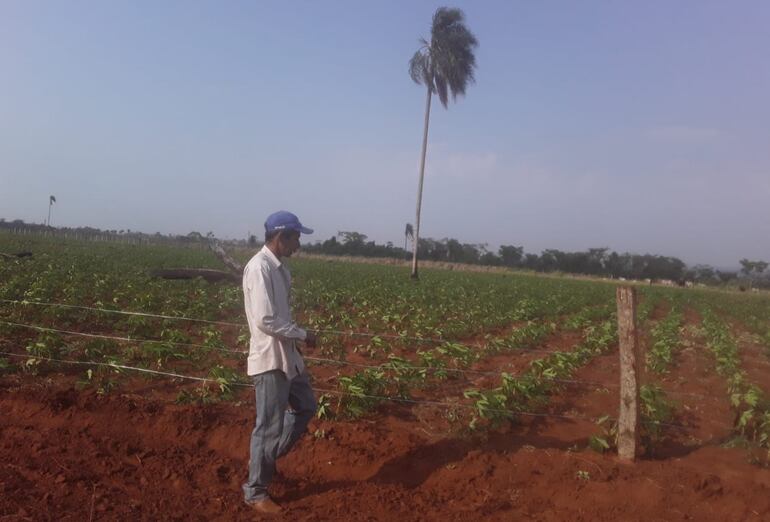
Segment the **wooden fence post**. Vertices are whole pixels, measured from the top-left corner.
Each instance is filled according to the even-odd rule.
[[[616,291],[620,364],[620,407],[618,423],[618,455],[621,460],[635,461],[639,446],[640,393],[639,391],[641,372],[643,363],[641,351],[639,346],[636,319],[636,290],[632,287],[618,287]]]

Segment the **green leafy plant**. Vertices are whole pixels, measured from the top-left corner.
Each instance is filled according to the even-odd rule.
[[[14,367],[10,362],[8,358],[2,357],[0,357],[0,374],[9,373],[13,371]]]
[[[641,414],[640,416],[643,429],[643,436],[646,440],[650,449],[660,439],[662,432],[662,423],[670,422],[673,416],[674,406],[669,400],[664,390],[659,386],[651,384],[645,384],[640,387]]]
[[[507,398],[505,394],[498,390],[485,391],[483,390],[465,390],[464,397],[473,401],[474,415],[470,422],[469,427],[472,431],[479,427],[479,423],[482,419],[486,421],[493,427],[500,425],[503,421],[511,419],[514,415],[507,408]]]
[[[617,445],[618,425],[616,421],[607,416],[601,416],[596,423],[601,430],[598,435],[589,436],[589,448],[599,453],[602,453],[616,449]]]
[[[740,359],[738,353],[738,346],[730,333],[729,329],[710,308],[704,308],[702,312],[703,316],[703,328],[707,338],[707,345],[714,355],[718,371],[728,377],[728,391],[732,406],[736,413],[735,429],[742,436],[767,449],[770,459],[770,401],[758,386],[749,382],[745,373],[740,367]]]
[[[667,371],[673,360],[675,350],[679,345],[679,330],[682,320],[682,314],[675,306],[666,318],[658,323],[651,331],[651,347],[647,354],[647,368],[658,373],[662,373]]]
[[[179,392],[176,398],[176,402],[179,404],[197,404],[204,405],[213,403],[217,401],[217,399],[208,386],[204,385],[199,385],[189,390],[184,389]]]
[[[383,400],[381,397],[386,393],[385,371],[380,369],[368,369],[357,373],[350,377],[340,377],[338,382],[340,388],[343,393],[340,397],[340,409],[343,410],[352,417],[359,417],[365,414],[371,410]]]
[[[318,399],[317,404],[316,417],[319,419],[328,419],[332,418],[333,414],[331,407],[331,401],[330,397],[326,394],[322,394]]]
[[[225,400],[233,400],[235,387],[246,382],[243,379],[242,374],[237,371],[230,368],[218,365],[209,370],[208,379],[209,379],[215,382],[219,389],[220,397]]]

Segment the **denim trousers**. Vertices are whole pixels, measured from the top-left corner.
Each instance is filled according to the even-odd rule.
[[[250,455],[248,481],[242,486],[246,503],[262,500],[268,496],[267,490],[275,471],[276,460],[287,453],[305,432],[308,424],[316,412],[317,404],[306,372],[289,380],[281,370],[274,370],[253,376],[256,400],[256,422],[250,438]]]

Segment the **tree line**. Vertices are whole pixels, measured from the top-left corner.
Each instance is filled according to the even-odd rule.
[[[675,257],[648,254],[619,253],[606,248],[591,248],[585,251],[572,252],[549,248],[538,254],[526,253],[523,246],[502,245],[495,251],[480,243],[464,243],[452,238],[439,239],[418,238],[418,257],[423,260],[523,269],[541,272],[557,272],[605,277],[644,280],[669,280],[681,284],[687,281],[712,285],[724,284],[732,282],[747,287],[770,288],[770,265],[766,261],[740,259],[741,271],[725,271],[703,264],[688,267],[683,261]],[[205,247],[211,235],[193,231],[186,235],[148,234],[130,230],[106,230],[90,227],[49,227],[43,224],[26,223],[22,220],[7,221],[0,217],[0,230],[21,233],[51,234],[87,240],[92,239],[142,243],[167,243]],[[343,231],[324,241],[303,245],[306,252],[337,256],[359,256],[375,258],[410,259],[413,253],[407,247],[414,244],[411,226],[406,226],[403,247],[391,243],[379,244],[369,239],[367,235],[354,231]],[[254,235],[245,240],[222,241],[226,246],[257,248],[262,242]]]
[[[572,252],[555,249],[547,249],[538,254],[525,252],[523,246],[501,245],[496,251],[490,250],[486,244],[464,243],[452,238],[439,239],[419,238],[417,253],[419,259],[424,260],[526,269],[541,272],[557,272],[614,278],[662,280],[668,280],[681,284],[688,281],[713,285],[728,283],[737,279],[750,280],[754,286],[770,286],[770,275],[767,262],[741,260],[742,271],[719,270],[708,265],[701,264],[690,267],[677,257],[649,254],[619,253],[606,248],[591,248],[585,251]],[[303,246],[303,251],[329,255],[375,257],[399,259],[410,259],[411,252],[390,242],[383,245],[370,240],[367,235],[353,231],[340,231],[337,235],[321,242]]]
[[[10,221],[0,217],[0,231],[4,230],[11,233],[20,234],[29,234],[87,241],[110,241],[134,244],[172,244],[177,245],[182,244],[206,247],[207,237],[198,232],[192,232],[186,235],[164,234],[157,232],[152,234],[126,229],[101,229],[89,226],[79,227],[55,227],[44,224],[30,223],[17,219]],[[245,246],[246,241],[240,241]]]

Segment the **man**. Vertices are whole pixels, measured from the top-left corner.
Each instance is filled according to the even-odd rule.
[[[317,405],[297,342],[302,341],[310,348],[315,347],[316,339],[314,333],[302,329],[293,321],[290,306],[291,275],[281,260],[290,256],[300,248],[300,233],[311,234],[312,230],[303,226],[295,214],[280,210],[269,216],[265,223],[265,245],[249,262],[244,269],[243,282],[244,302],[251,336],[246,373],[253,378],[256,397],[256,421],[250,441],[249,479],[243,486],[246,503],[262,513],[277,514],[282,510],[268,495],[267,490],[275,471],[275,459],[287,453],[305,431],[316,410]]]

